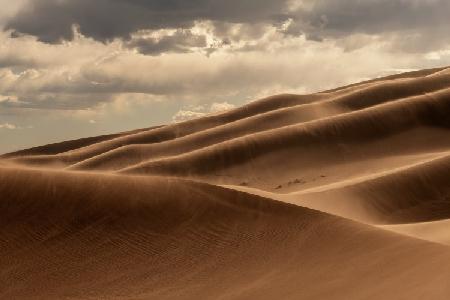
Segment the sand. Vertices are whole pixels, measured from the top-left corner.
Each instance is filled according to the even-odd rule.
[[[3,155],[0,160],[0,299],[450,299],[450,86],[450,69],[440,68],[407,73],[368,81],[310,95],[283,94],[255,101],[243,107],[180,123],[48,145]]]

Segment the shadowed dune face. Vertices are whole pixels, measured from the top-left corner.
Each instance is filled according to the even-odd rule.
[[[372,150],[370,145],[376,142],[410,130],[432,126],[444,136],[448,136],[449,129],[447,116],[450,112],[450,94],[446,91],[435,95],[431,98],[422,96],[370,108],[364,110],[297,125],[285,127],[242,137],[177,156],[148,162],[129,167],[123,171],[130,173],[147,173],[182,176],[209,175],[228,175],[227,170],[231,168],[245,176],[252,173],[259,173],[270,165],[270,172],[276,173],[273,168],[284,168],[283,164],[275,164],[279,159],[289,157],[289,163],[296,165],[300,168],[308,167],[308,162],[312,163],[313,167],[321,164],[328,164],[333,161],[345,161],[347,156],[358,156],[367,158],[374,152],[388,152],[387,155],[394,154],[398,144],[390,147]],[[365,145],[366,149],[358,153]],[[418,149],[423,146],[419,142]],[[232,180],[237,177],[231,176]]]
[[[241,108],[180,123],[111,135],[58,143],[4,155],[0,161],[0,298],[9,299],[391,299],[450,299],[450,258],[448,221],[450,217],[450,70],[445,68],[407,73],[369,81],[311,95],[279,95],[253,102]]]

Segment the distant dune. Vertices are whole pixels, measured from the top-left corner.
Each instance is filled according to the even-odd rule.
[[[450,69],[440,68],[394,75],[310,95],[279,95],[252,102],[243,107],[179,123],[111,135],[64,142],[2,155],[0,163],[0,299],[450,299],[450,119]]]

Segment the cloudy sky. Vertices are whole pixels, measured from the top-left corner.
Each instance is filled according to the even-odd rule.
[[[265,96],[283,92],[308,93],[370,78],[408,70],[450,65],[450,0],[161,0],[0,0],[0,153],[58,141],[174,122],[234,107]]]

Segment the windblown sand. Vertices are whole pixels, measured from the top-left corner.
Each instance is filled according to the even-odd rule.
[[[311,95],[279,95],[256,101],[240,108],[180,123],[111,135],[64,142],[25,150],[2,156],[0,162],[0,299],[450,299],[450,69],[442,68],[412,72],[365,82]]]

